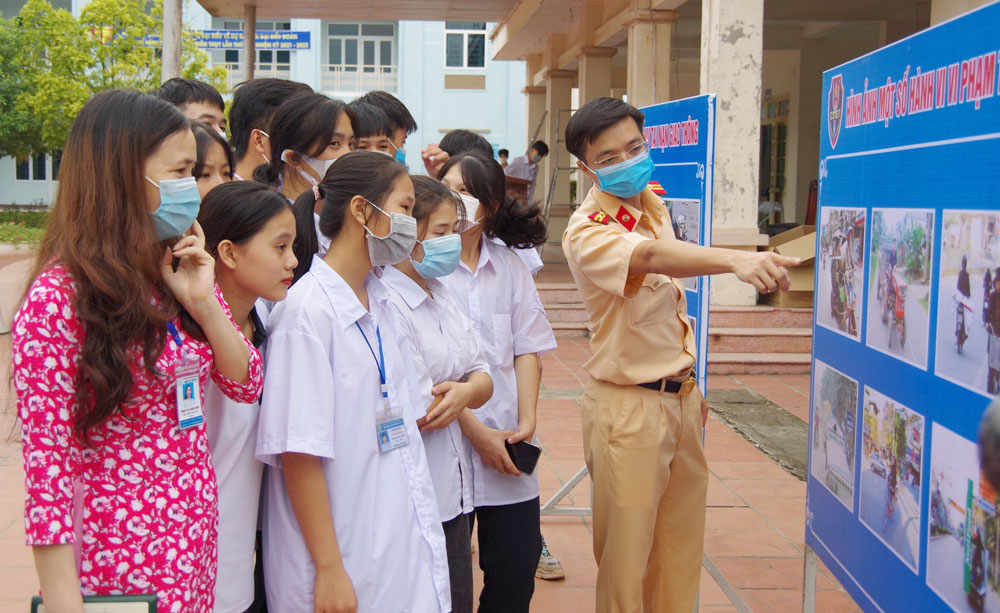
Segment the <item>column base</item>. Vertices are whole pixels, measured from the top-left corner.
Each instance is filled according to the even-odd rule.
[[[710,305],[727,306],[753,306],[757,304],[758,298],[758,292],[754,286],[742,282],[734,275],[730,273],[712,276],[710,296]],[[759,247],[766,247],[768,243],[768,235],[760,233],[756,226],[744,227],[718,227],[712,229],[712,246],[751,252],[757,252]]]

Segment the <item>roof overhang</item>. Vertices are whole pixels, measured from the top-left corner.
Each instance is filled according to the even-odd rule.
[[[384,21],[413,20],[502,22],[517,4],[516,0],[290,0],[197,0],[213,17],[243,17],[247,5],[256,6],[257,19],[295,18],[346,21]]]

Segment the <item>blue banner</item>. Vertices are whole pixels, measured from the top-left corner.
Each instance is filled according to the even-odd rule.
[[[311,33],[307,31],[256,31],[255,36],[255,50],[310,50],[311,38]],[[244,32],[236,30],[197,30],[192,32],[197,48],[211,50],[223,50],[242,49],[244,44]],[[146,45],[159,46],[160,42],[160,35],[150,35],[145,38]]]
[[[663,200],[669,211],[677,239],[705,246],[711,245],[712,200],[714,149],[715,95],[704,95],[641,108],[645,115],[644,133],[655,168],[649,185]],[[709,301],[709,276],[685,279],[687,307],[697,345],[698,385],[703,392],[707,391],[707,356]]]
[[[992,4],[823,73],[819,182],[806,540],[863,609],[891,611],[1000,611],[997,495],[981,476],[975,440],[978,424],[991,397],[1000,389],[1000,220],[1000,171],[1000,101],[997,94],[999,4]]]

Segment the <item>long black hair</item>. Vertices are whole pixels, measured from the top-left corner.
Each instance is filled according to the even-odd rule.
[[[342,101],[332,99],[322,94],[312,93],[303,93],[290,97],[276,109],[269,125],[269,139],[271,151],[270,163],[259,165],[254,171],[253,178],[257,181],[275,187],[279,184],[285,164],[281,158],[284,151],[289,150],[314,157],[322,153],[332,139],[341,113],[346,113],[354,125],[356,121],[352,110]]]
[[[523,205],[513,198],[506,195],[506,180],[503,170],[497,161],[478,152],[469,152],[450,158],[439,172],[439,179],[443,178],[453,166],[459,166],[465,187],[469,193],[480,201],[480,204],[488,213],[482,222],[483,232],[488,238],[500,238],[508,247],[521,248],[532,248],[543,244],[547,239],[546,222],[539,207],[535,204]]]
[[[250,240],[269,222],[276,216],[292,206],[284,196],[265,185],[249,181],[236,181],[218,185],[207,193],[201,204],[198,219],[205,233],[206,249],[212,256],[218,256],[218,244],[226,239],[236,244],[242,244]]]
[[[382,153],[371,151],[355,151],[342,156],[328,170],[322,181],[317,185],[315,190],[308,190],[299,195],[294,204],[296,223],[296,240],[293,248],[298,264],[294,272],[294,283],[309,270],[313,255],[318,252],[318,239],[313,215],[317,201],[317,192],[322,203],[319,224],[319,229],[324,235],[332,238],[337,236],[343,228],[348,204],[354,196],[360,195],[381,207],[397,178],[407,172],[406,167]]]

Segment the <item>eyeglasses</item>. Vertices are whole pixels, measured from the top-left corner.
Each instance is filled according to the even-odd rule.
[[[631,147],[623,154],[617,154],[603,158],[594,163],[593,167],[597,169],[605,168],[625,161],[633,158],[648,150],[648,145],[645,141]]]

